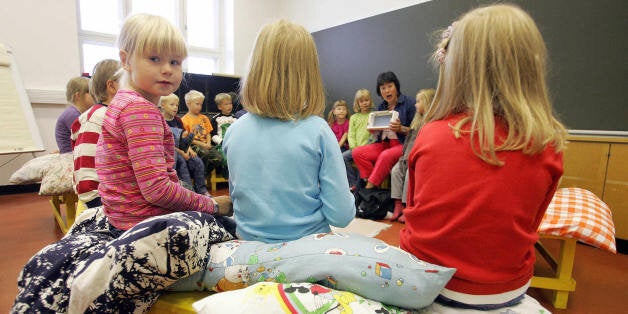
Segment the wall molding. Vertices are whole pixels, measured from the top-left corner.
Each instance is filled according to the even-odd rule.
[[[615,131],[593,130],[568,130],[568,133],[571,135],[593,136],[611,136],[624,137],[628,137],[628,131]]]
[[[26,89],[27,94],[31,103],[44,104],[53,104],[66,105],[67,103],[65,94],[64,90],[35,89]]]

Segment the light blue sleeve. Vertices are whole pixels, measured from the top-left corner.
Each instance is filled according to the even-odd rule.
[[[338,227],[345,227],[352,221],[355,216],[356,209],[353,195],[350,191],[347,179],[345,166],[339,146],[333,133],[330,128],[325,125],[321,129],[320,141],[322,158],[321,167],[319,172],[320,194],[320,199],[322,203],[321,211],[330,225]]]

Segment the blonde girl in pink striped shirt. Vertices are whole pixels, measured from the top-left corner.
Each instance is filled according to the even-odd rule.
[[[182,62],[187,56],[187,48],[181,33],[164,18],[145,14],[138,14],[127,19],[122,29],[118,40],[120,60],[125,72],[121,79],[121,88],[110,103],[103,122],[102,134],[97,146],[96,159],[97,172],[101,182],[98,189],[102,199],[103,209],[111,224],[117,229],[126,230],[147,218],[179,211],[197,211],[215,215],[230,215],[232,211],[230,198],[226,196],[212,198],[186,189],[179,185],[174,166],[174,139],[157,106],[160,97],[168,95],[177,89],[182,79]]]

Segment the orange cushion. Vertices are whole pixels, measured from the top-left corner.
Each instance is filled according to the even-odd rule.
[[[562,188],[557,190],[552,200],[549,205],[544,217],[538,230],[540,234],[573,238],[590,245],[616,253],[615,232],[611,212],[608,206],[594,194],[587,190],[579,188]]]

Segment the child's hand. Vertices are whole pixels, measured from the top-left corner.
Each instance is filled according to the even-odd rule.
[[[183,151],[180,153],[181,155],[186,161],[189,160],[190,156],[187,152],[183,152]]]
[[[215,215],[222,216],[231,216],[233,213],[233,208],[231,198],[228,196],[217,196],[212,198],[215,200],[218,205],[218,212],[215,213]]]
[[[191,158],[195,158],[197,156],[196,152],[194,152],[190,147],[187,152],[187,153]]]

